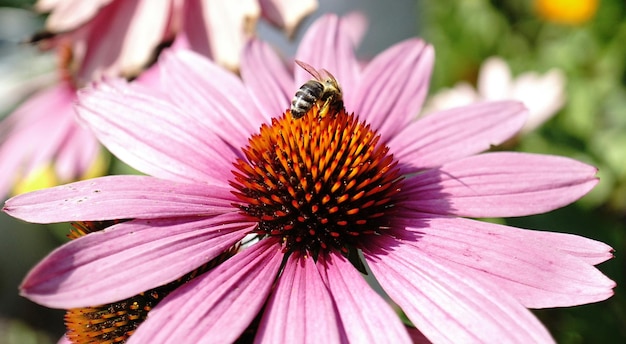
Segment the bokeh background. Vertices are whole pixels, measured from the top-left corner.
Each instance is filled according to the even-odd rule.
[[[318,16],[326,12],[346,14],[356,10],[368,16],[369,28],[357,53],[364,60],[401,40],[413,36],[421,36],[435,46],[437,59],[431,86],[431,95],[463,81],[475,86],[480,66],[487,57],[499,56],[507,61],[515,76],[529,71],[543,73],[556,67],[563,72],[567,81],[565,85],[566,102],[562,109],[542,126],[510,142],[505,149],[568,156],[598,166],[601,182],[592,192],[576,203],[551,213],[523,218],[489,220],[527,228],[573,233],[605,242],[615,248],[615,258],[598,267],[618,284],[614,296],[607,301],[583,306],[535,311],[559,343],[626,343],[625,253],[626,249],[626,0],[547,0],[563,7],[541,12],[539,0],[396,0],[392,2],[352,0],[320,0],[320,9],[305,21],[292,41],[260,22],[258,34],[270,41],[288,57],[293,54],[304,29]],[[45,226],[25,224],[0,213],[0,344],[55,343],[63,332],[63,312],[42,307],[18,296],[17,287],[29,268],[53,249],[66,241],[67,224]],[[33,48],[20,43],[42,27],[44,18],[33,14],[30,9],[34,1],[0,0],[0,117],[6,116],[36,85],[45,82],[54,68],[54,58],[40,53]],[[109,173],[128,173],[127,167],[113,159]]]

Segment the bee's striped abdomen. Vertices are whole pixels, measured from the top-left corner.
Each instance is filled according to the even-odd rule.
[[[324,86],[319,82],[315,80],[310,80],[302,85],[295,95],[292,101],[291,108],[291,114],[294,119],[298,119],[305,115],[320,98],[324,90]]]

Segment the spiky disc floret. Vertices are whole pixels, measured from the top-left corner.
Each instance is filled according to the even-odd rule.
[[[234,180],[230,184],[238,190],[234,194],[244,203],[238,205],[245,213],[258,219],[257,234],[281,237],[286,251],[301,250],[314,256],[321,250],[334,248],[346,253],[353,248],[359,248],[359,242],[367,235],[378,234],[389,226],[389,214],[397,200],[401,185],[400,174],[392,155],[388,155],[388,148],[379,143],[380,136],[367,125],[343,110],[320,119],[315,106],[305,117],[295,120],[287,114],[278,119],[273,119],[271,125],[263,125],[258,134],[252,136],[247,147],[243,149],[247,160],[239,160],[235,163]]]
[[[238,243],[212,260],[178,279],[162,286],[143,292],[129,298],[113,303],[96,306],[70,309],[65,314],[66,336],[73,344],[102,344],[125,343],[147,317],[149,312],[166,296],[179,287],[206,272],[234,255],[239,249]],[[111,221],[99,221],[79,222],[71,223],[72,227],[69,237],[75,239],[93,232],[101,231],[114,224],[126,221],[127,220],[115,220]]]

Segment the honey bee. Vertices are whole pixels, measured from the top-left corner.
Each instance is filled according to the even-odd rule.
[[[319,71],[306,63],[296,60],[295,62],[302,68],[312,75],[315,78],[308,81],[299,88],[292,100],[290,111],[293,118],[296,119],[303,117],[315,104],[318,108],[318,113],[320,118],[325,117],[330,110],[340,111],[343,107],[342,91],[336,79],[331,73],[324,69]]]

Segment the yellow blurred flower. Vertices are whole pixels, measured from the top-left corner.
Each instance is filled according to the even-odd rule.
[[[55,170],[55,166],[51,164],[46,164],[35,169],[27,175],[22,178],[18,178],[13,187],[12,194],[15,195],[37,190],[52,187],[64,183],[70,182],[72,180],[63,180],[59,178],[58,174]],[[107,171],[109,163],[109,156],[102,151],[100,151],[96,158],[82,176],[79,177],[80,180],[89,179],[105,175]]]
[[[565,24],[576,25],[581,24],[591,19],[596,13],[599,0],[534,0],[534,7],[536,12],[544,19],[550,21]]]
[[[33,171],[22,179],[15,183],[13,191],[15,195],[36,190],[47,188],[58,185],[59,184],[58,179],[54,170],[51,165],[45,165]]]

